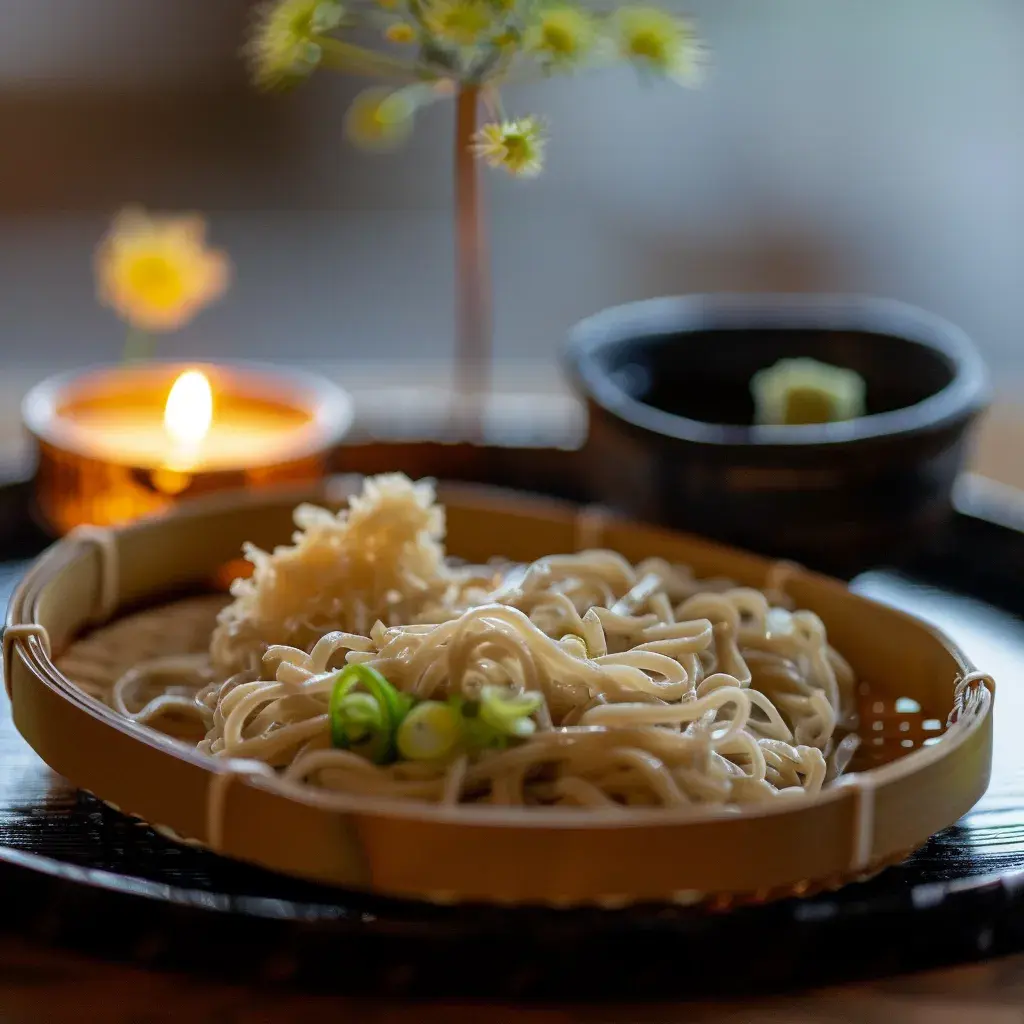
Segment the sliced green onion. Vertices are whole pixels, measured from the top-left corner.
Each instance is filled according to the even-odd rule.
[[[527,693],[513,694],[499,687],[493,686],[483,686],[481,693],[479,716],[481,721],[491,728],[498,736],[510,738],[524,738],[532,734],[536,727],[531,717],[541,706],[543,699],[539,693]]]
[[[451,705],[435,701],[425,701],[412,708],[401,723],[397,733],[397,749],[400,757],[410,760],[442,760],[454,752],[462,737],[462,719],[457,709]]]
[[[536,727],[531,717],[543,704],[542,695],[535,693],[514,693],[503,687],[483,686],[479,700],[468,700],[455,694],[445,702],[429,700],[416,703],[412,697],[399,691],[380,673],[363,663],[350,664],[336,673],[329,700],[328,711],[332,742],[335,747],[352,751],[378,764],[390,763],[398,757],[413,761],[446,760],[460,750],[502,749],[514,740],[520,740],[532,735]]]
[[[471,751],[477,751],[491,749],[503,749],[508,743],[508,736],[493,727],[479,717],[479,705],[470,702],[464,710],[464,714],[469,710],[469,715],[463,718],[462,727],[463,740],[466,748]]]
[[[335,747],[350,749],[376,763],[385,763],[394,758],[396,732],[412,704],[412,698],[396,690],[383,675],[365,664],[351,664],[338,672],[330,696],[328,710],[332,742]]]
[[[386,713],[371,694],[362,692],[350,692],[342,698],[339,704],[340,712],[338,716],[339,726],[344,730],[346,740],[349,746],[357,745],[365,740],[372,734],[387,728]]]

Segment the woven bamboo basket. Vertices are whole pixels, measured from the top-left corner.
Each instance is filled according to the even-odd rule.
[[[437,902],[612,906],[651,901],[703,902],[720,907],[815,891],[864,877],[902,858],[969,810],[987,788],[991,763],[994,684],[939,632],[907,615],[855,595],[837,581],[694,538],[557,502],[472,486],[441,485],[438,498],[447,506],[448,552],[475,562],[499,555],[520,561],[600,545],[635,561],[654,555],[690,565],[699,577],[728,577],[745,586],[782,589],[795,604],[822,617],[831,643],[850,661],[860,681],[860,749],[851,771],[813,798],[779,801],[751,809],[589,811],[472,806],[439,807],[328,793],[252,773],[245,764],[208,757],[169,737],[126,720],[89,693],[138,658],[203,649],[245,539],[267,549],[291,536],[293,506],[306,499],[336,508],[361,481],[334,477],[311,490],[231,495],[196,501],[169,515],[111,531],[80,530],[52,546],[35,564],[10,601],[3,644],[5,677],[17,728],[46,762],[75,785],[178,838],[263,867],[337,886]]]

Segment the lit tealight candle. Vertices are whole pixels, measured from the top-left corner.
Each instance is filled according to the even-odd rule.
[[[238,364],[182,368],[160,362],[110,368],[44,382],[27,395],[23,408],[25,423],[40,445],[37,498],[44,519],[60,532],[84,522],[107,526],[163,509],[178,495],[316,477],[326,471],[329,451],[339,442],[351,423],[351,401],[341,389],[298,371]]]
[[[154,487],[166,494],[177,494],[189,486],[192,472],[202,461],[213,418],[213,392],[207,377],[199,370],[189,370],[182,373],[172,386],[164,409],[163,428],[170,446],[164,466],[153,470]]]
[[[213,396],[211,387],[205,375],[197,370],[188,370],[179,376],[170,390],[164,412],[164,427],[174,446],[176,459],[190,465],[195,461],[204,440],[209,433],[213,418]]]

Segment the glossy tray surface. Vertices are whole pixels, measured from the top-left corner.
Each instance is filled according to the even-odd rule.
[[[75,791],[49,770],[20,738],[11,722],[5,698],[0,705],[0,880],[9,904],[4,923],[112,955],[232,974],[348,988],[515,995],[635,994],[638,983],[661,995],[803,984],[940,963],[1024,947],[1024,746],[1018,739],[1024,719],[1024,587],[1013,587],[1013,561],[1020,552],[1021,534],[1010,527],[962,515],[948,549],[901,573],[874,569],[851,581],[856,591],[915,613],[943,628],[997,684],[995,762],[990,790],[973,811],[908,860],[870,881],[822,896],[723,913],[648,906],[621,911],[556,911],[426,907],[341,892],[285,878],[165,841],[150,829]],[[0,563],[0,596],[5,600],[26,563],[19,559]],[[95,927],[96,914],[118,914],[117,933],[101,940]],[[739,974],[728,948],[759,949]]]

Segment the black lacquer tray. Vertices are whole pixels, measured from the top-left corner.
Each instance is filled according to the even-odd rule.
[[[347,991],[520,997],[675,997],[800,986],[950,963],[1024,949],[1024,748],[1018,736],[1024,716],[1024,508],[1011,493],[994,503],[981,490],[969,489],[942,548],[897,571],[880,567],[854,578],[853,588],[941,625],[997,683],[995,763],[991,788],[974,810],[901,865],[831,894],[727,912],[646,906],[619,911],[502,910],[485,907],[430,907],[347,893],[284,878],[172,843],[69,786],[47,769],[14,730],[5,699],[0,698],[0,926],[102,955],[250,980],[278,981]],[[0,488],[5,546],[0,548],[0,588],[4,601],[26,563],[45,541],[17,515],[25,485]]]

